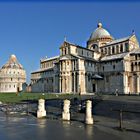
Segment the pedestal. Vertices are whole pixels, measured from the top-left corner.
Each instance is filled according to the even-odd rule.
[[[94,122],[93,123],[92,110],[92,101],[88,100],[86,103],[86,112],[85,123],[88,124],[93,124]]]
[[[65,120],[69,121],[70,119],[70,114],[69,110],[70,106],[70,101],[68,100],[64,100],[64,103],[62,115],[62,119]]]
[[[38,104],[37,117],[37,118],[41,118],[46,116],[45,104],[45,100],[43,99],[39,99]]]

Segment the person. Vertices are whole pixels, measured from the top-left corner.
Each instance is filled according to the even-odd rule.
[[[118,96],[118,89],[115,90],[115,95]]]

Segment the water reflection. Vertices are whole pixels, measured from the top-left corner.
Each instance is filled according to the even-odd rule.
[[[47,124],[46,125],[47,121],[46,119],[37,119],[37,123],[39,128],[45,128]]]
[[[85,127],[86,133],[88,137],[93,137],[93,132],[94,134],[93,127],[95,126],[91,125],[85,125]]]
[[[71,122],[69,121],[62,121],[63,127],[65,128],[70,127]]]
[[[75,121],[63,121],[57,120],[41,119],[37,119],[32,117],[22,118],[11,118],[9,117],[7,122],[6,120],[0,123],[0,140],[12,140],[10,139],[17,140],[24,140],[31,139],[31,138],[35,140],[56,140],[54,139],[63,140],[72,140],[70,139],[77,140],[93,140],[93,139],[97,140],[106,138],[107,139],[118,140],[118,137],[114,137],[114,135],[103,132],[98,129],[93,125],[86,125],[83,123]]]

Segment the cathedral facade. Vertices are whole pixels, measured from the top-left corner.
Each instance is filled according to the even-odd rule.
[[[52,93],[50,92],[61,93],[76,93],[80,94],[93,93],[108,93],[108,94],[117,92],[121,94],[131,94],[140,93],[140,50],[138,41],[134,33],[127,37],[118,39],[114,39],[107,30],[103,28],[101,23],[98,23],[97,27],[90,37],[87,43],[86,47],[79,46],[69,42],[65,40],[60,47],[60,55],[50,58],[40,59],[40,69],[31,73],[31,88],[32,92],[45,92]]]

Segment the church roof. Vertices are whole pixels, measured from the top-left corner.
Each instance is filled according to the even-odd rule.
[[[54,69],[52,68],[46,68],[42,69],[39,69],[35,71],[32,71],[31,74],[33,74],[43,72],[52,71]]]
[[[61,56],[55,56],[53,57],[47,58],[47,57],[40,60],[41,61],[48,61],[56,59],[60,57]]]
[[[115,44],[129,40],[131,37],[132,36],[127,36],[129,37],[126,37],[114,40],[104,46],[107,46]]]
[[[18,61],[15,55],[11,55],[7,63],[6,64],[2,66],[2,69],[8,68],[7,69],[9,68],[14,69],[23,69],[23,67]]]
[[[127,51],[127,53],[123,53],[114,55],[105,56],[101,58],[101,61],[108,61],[116,59],[121,59],[125,57],[128,53]]]
[[[92,51],[94,50],[89,49],[79,45],[66,41],[64,41],[64,43],[68,43],[68,44],[76,47],[79,48],[86,50],[94,52]]]

